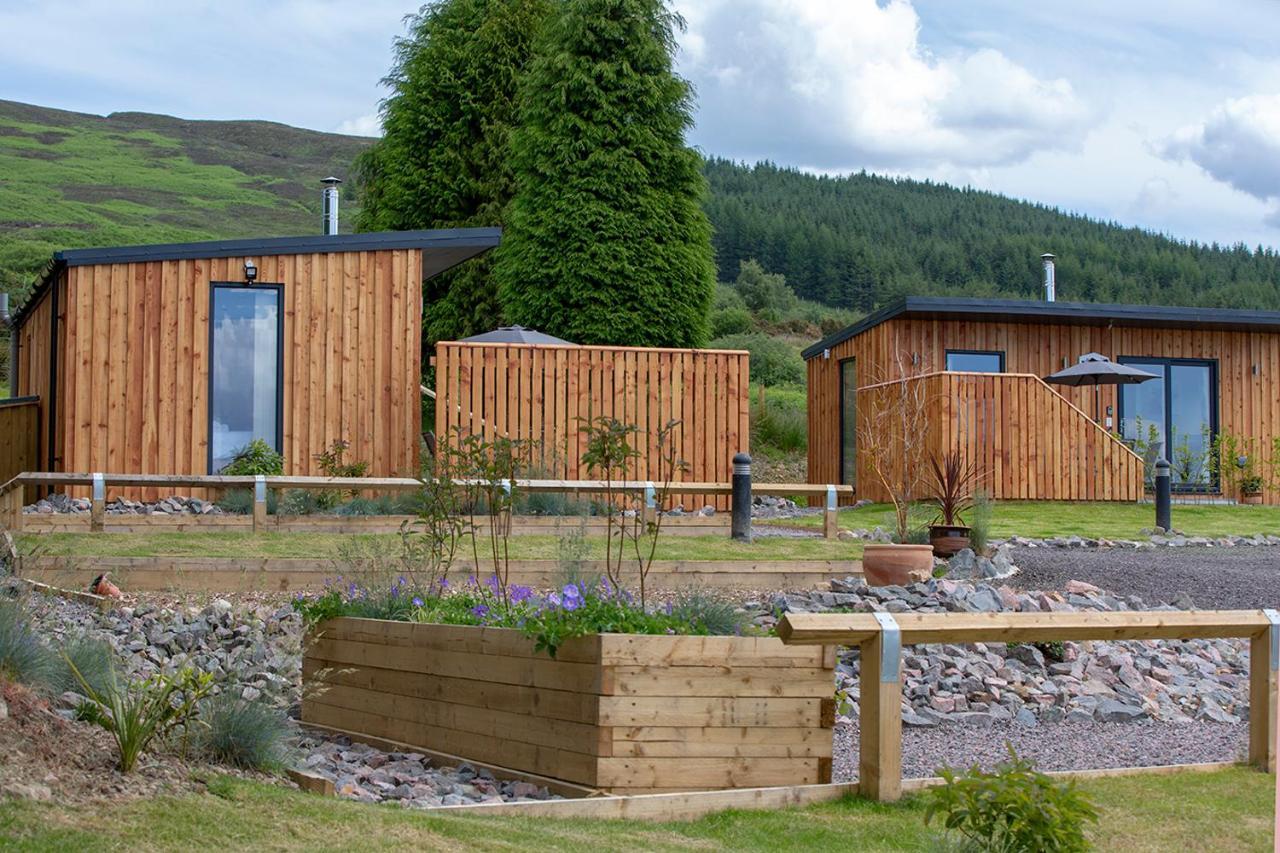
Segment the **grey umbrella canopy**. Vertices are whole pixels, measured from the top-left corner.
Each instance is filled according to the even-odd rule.
[[[461,342],[478,343],[548,344],[559,345],[575,345],[571,342],[518,325],[500,327],[494,330],[466,338]]]
[[[1095,352],[1081,356],[1078,363],[1044,378],[1047,383],[1077,387],[1081,386],[1135,384],[1158,378],[1156,375],[1125,364],[1113,362],[1105,356]]]
[[[1047,383],[1076,387],[1087,386],[1095,386],[1095,420],[1100,422],[1098,386],[1136,384],[1160,377],[1131,366],[1114,362],[1095,351],[1079,357],[1078,363],[1044,378]]]

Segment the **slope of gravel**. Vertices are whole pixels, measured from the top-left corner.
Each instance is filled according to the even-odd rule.
[[[1161,548],[1145,551],[1118,549],[1062,549],[1042,548],[1014,548],[1013,559],[1022,572],[1007,582],[1026,590],[1062,589],[1069,580],[1082,580],[1121,595],[1140,596],[1148,605],[1177,603],[1186,607],[1187,599],[1199,609],[1251,609],[1263,607],[1280,607],[1280,550],[1267,547],[1213,547]]]
[[[1015,723],[997,723],[988,727],[948,726],[926,729],[907,727],[903,728],[903,778],[935,777],[938,766],[966,768],[976,762],[988,768],[1008,757],[1007,744],[1012,744],[1018,755],[1032,759],[1040,770],[1082,770],[1242,760],[1247,754],[1248,723],[1230,724],[1207,722],[1171,723],[1148,720],[1126,723],[1072,722],[1026,726]],[[857,719],[837,726],[834,734],[833,781],[851,781],[857,778],[858,752],[858,726]]]

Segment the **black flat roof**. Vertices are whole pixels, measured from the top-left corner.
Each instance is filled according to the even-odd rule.
[[[931,319],[961,319],[991,322],[1043,323],[1227,330],[1280,332],[1280,311],[1273,311],[1088,303],[1050,302],[1023,300],[940,297],[906,297],[872,313],[858,322],[815,343],[801,353],[806,360],[820,355],[826,350],[898,316]]]
[[[87,265],[230,257],[258,257],[278,255],[405,249],[423,250],[423,277],[430,278],[464,261],[499,245],[502,231],[497,227],[481,227],[268,238],[257,238],[64,250],[55,253],[30,297],[15,314],[15,323],[20,321],[27,310],[38,302],[60,269]]]

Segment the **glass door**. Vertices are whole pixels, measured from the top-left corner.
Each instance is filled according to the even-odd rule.
[[[850,358],[840,361],[840,469],[841,483],[845,485],[856,486],[856,378],[855,359]]]
[[[1206,490],[1216,486],[1209,456],[1217,427],[1217,391],[1216,362],[1207,360],[1138,358],[1120,358],[1121,362],[1155,374],[1158,378],[1140,384],[1121,386],[1120,411],[1121,435],[1144,455],[1163,456],[1171,463],[1172,486],[1182,490]]]
[[[211,289],[210,338],[210,440],[209,471],[216,474],[244,447],[255,439],[262,439],[279,453],[282,445],[281,399],[282,395],[282,286],[276,285],[214,284]]]

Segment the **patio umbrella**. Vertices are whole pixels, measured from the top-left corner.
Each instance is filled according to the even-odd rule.
[[[1095,420],[1100,422],[1098,386],[1136,384],[1160,377],[1156,375],[1134,367],[1114,362],[1099,353],[1091,352],[1079,358],[1078,363],[1044,378],[1047,383],[1076,387],[1087,386],[1095,386]]]
[[[463,342],[482,343],[546,344],[565,345],[573,345],[571,342],[518,325],[500,327],[492,331],[479,334],[463,339]]]

